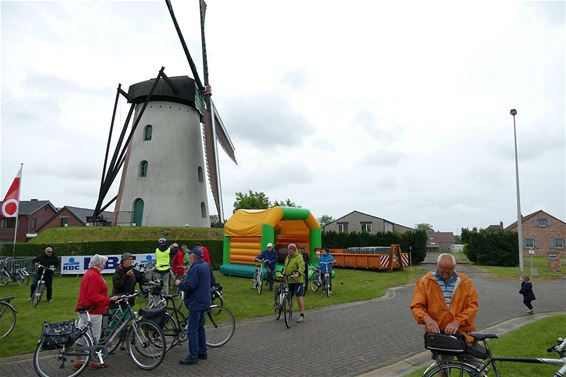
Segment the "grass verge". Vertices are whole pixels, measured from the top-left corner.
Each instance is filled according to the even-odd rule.
[[[490,276],[498,278],[520,278],[520,271],[519,267],[505,267],[493,266],[475,265],[478,267],[486,271]],[[535,277],[542,278],[557,278],[565,275],[564,271],[560,273],[554,272],[549,272],[547,264],[547,258],[543,256],[532,256],[532,264],[538,271],[538,275]],[[531,269],[531,257],[524,257],[524,267],[527,275],[531,275],[530,271]]]
[[[555,343],[557,338],[566,336],[566,315],[561,315],[542,319],[530,324],[523,326],[504,335],[497,339],[488,342],[493,354],[497,356],[516,357],[543,358],[556,358],[556,354],[550,355],[545,350]],[[507,377],[542,376],[552,376],[558,370],[557,366],[549,365],[502,362],[498,362],[497,367],[501,375]],[[406,377],[420,377],[426,369],[425,367],[405,376]],[[491,367],[488,377],[496,376]]]
[[[33,352],[36,343],[40,337],[42,322],[47,321],[59,321],[77,317],[73,310],[77,301],[80,283],[80,278],[74,277],[60,277],[54,279],[53,292],[53,300],[48,304],[43,299],[36,308],[31,307],[27,301],[30,288],[11,285],[0,287],[0,297],[11,295],[17,296],[12,302],[17,311],[17,322],[14,331],[7,337],[1,340],[0,357],[22,354]],[[320,292],[314,293],[310,290],[305,297],[305,307],[309,309],[343,303],[370,299],[382,296],[388,288],[412,282],[419,276],[420,270],[411,268],[401,272],[378,272],[336,269],[336,277],[333,281],[333,292],[329,299]],[[273,314],[273,297],[266,287],[261,296],[251,289],[251,279],[224,276],[215,271],[216,278],[224,285],[224,291],[225,306],[233,312],[237,320]],[[111,290],[111,275],[104,275],[110,290]]]

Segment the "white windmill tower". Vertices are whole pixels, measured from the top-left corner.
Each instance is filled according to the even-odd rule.
[[[165,0],[195,79],[186,76],[168,77],[161,70],[156,78],[131,85],[127,94],[118,87],[98,200],[93,216],[95,221],[100,213],[116,200],[114,224],[134,224],[138,226],[185,226],[206,227],[210,226],[205,175],[206,167],[212,193],[220,221],[224,220],[216,140],[235,163],[234,147],[210,97],[204,33],[204,10],[201,3],[201,32],[203,47],[204,85],[202,84],[175,17],[169,0]],[[107,171],[108,154],[118,98],[122,94],[132,105]],[[124,166],[117,196],[103,207],[102,202],[122,166]],[[125,133],[133,114],[134,120],[129,135],[124,142]]]

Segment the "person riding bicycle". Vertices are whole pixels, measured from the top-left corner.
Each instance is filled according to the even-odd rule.
[[[47,269],[45,272],[44,276],[43,276],[46,288],[46,294],[47,302],[50,302],[52,298],[52,281],[54,273],[53,269],[57,268],[59,265],[59,261],[58,257],[54,253],[53,247],[47,247],[44,252],[34,259],[33,258],[33,262],[35,266],[41,265],[44,267],[39,267],[37,270],[32,283],[30,293],[30,300],[35,290],[43,272],[43,268]]]
[[[109,298],[107,292],[107,285],[101,274],[108,259],[106,256],[96,254],[91,260],[89,264],[89,268],[82,278],[80,286],[79,295],[75,311],[94,307],[93,309],[89,310],[90,320],[92,327],[93,340],[95,343],[99,341],[101,333],[102,319],[107,310],[110,303],[118,300],[119,296],[115,295]],[[88,317],[86,313],[78,313],[79,319],[79,328],[85,328],[88,324]],[[91,362],[89,367],[93,369],[108,367],[108,363],[100,364],[95,362]],[[82,362],[77,360],[74,364],[80,368]]]
[[[163,282],[163,289],[166,295],[168,293],[169,280],[170,264],[170,257],[171,251],[170,247],[166,247],[166,239],[161,237],[158,241],[158,247],[155,251],[156,257],[156,266],[157,278]]]
[[[272,291],[273,289],[274,276],[275,266],[277,262],[277,251],[273,247],[273,243],[268,243],[265,250],[258,256],[253,259],[256,261],[265,261],[265,265],[267,269],[268,273],[268,277],[267,282],[268,280],[269,291]]]
[[[292,243],[288,245],[288,255],[285,261],[283,272],[284,275],[289,275],[288,281],[289,287],[289,293],[290,297],[296,296],[299,307],[300,315],[296,322],[300,323],[304,321],[304,274],[305,264],[302,255],[298,253],[297,245]]]
[[[199,359],[207,360],[207,355],[206,336],[204,324],[205,324],[205,313],[209,309],[211,301],[210,289],[216,283],[210,266],[204,262],[202,249],[192,249],[190,255],[192,264],[189,270],[182,280],[177,279],[175,283],[184,293],[184,298],[185,304],[189,312],[189,316],[187,328],[188,342],[188,353],[184,359],[178,360],[181,365],[192,365],[197,363]]]
[[[326,274],[327,268],[330,275],[332,274],[332,265],[336,263],[334,258],[329,252],[329,248],[323,248],[318,261],[318,267],[320,270],[320,274],[322,281],[323,285],[325,284],[324,277],[325,272]],[[329,291],[332,292],[332,280],[330,280],[330,284]]]

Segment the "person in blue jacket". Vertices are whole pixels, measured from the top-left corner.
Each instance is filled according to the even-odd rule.
[[[336,263],[336,262],[333,256],[329,253],[329,249],[327,248],[323,248],[319,260],[319,266],[320,272],[323,277],[325,273],[327,268],[329,273],[332,274],[332,265]],[[332,279],[330,279],[330,292],[332,289]],[[328,264],[322,264],[321,262],[330,263]],[[324,285],[324,281],[323,279],[323,283]]]
[[[523,295],[523,302],[525,306],[527,306],[529,314],[533,314],[534,310],[532,305],[532,301],[536,300],[532,287],[529,276],[523,275],[521,278],[521,287],[519,293]]]
[[[187,365],[197,364],[199,359],[207,360],[207,353],[205,327],[205,314],[210,305],[210,290],[215,281],[211,268],[208,264],[203,261],[203,251],[197,248],[190,251],[191,266],[182,281],[177,279],[175,283],[184,293],[184,298],[185,304],[189,312],[189,316],[187,329],[188,339],[188,352],[187,356],[179,361],[180,364]]]
[[[268,273],[268,281],[269,291],[273,291],[274,276],[275,264],[276,266],[278,256],[277,251],[273,247],[273,243],[268,243],[266,249],[258,256],[253,260],[257,261],[261,261],[265,260],[266,261],[265,265],[267,269]]]

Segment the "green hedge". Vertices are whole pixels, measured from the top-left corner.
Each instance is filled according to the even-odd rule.
[[[136,253],[149,253],[154,252],[157,246],[156,241],[110,241],[88,242],[65,243],[35,244],[24,243],[16,245],[16,256],[38,256],[48,246],[53,247],[57,256],[84,255],[90,255],[99,254],[103,255],[116,254],[121,254],[125,252]],[[169,242],[175,242],[180,245],[186,242],[191,249],[197,241],[206,246],[210,253],[211,260],[214,269],[218,269],[222,261],[223,241],[215,240],[193,240],[187,241],[170,239]],[[5,256],[12,256],[12,244],[0,244],[0,255]]]
[[[424,260],[426,253],[426,248],[427,236],[425,231],[419,231],[399,233],[390,232],[370,234],[365,232],[359,233],[355,232],[347,233],[339,233],[331,231],[322,233],[322,245],[329,248],[344,248],[353,247],[376,246],[389,246],[392,244],[400,244],[402,252],[407,252],[411,250],[412,259],[413,263],[419,263]]]
[[[464,252],[470,261],[481,265],[500,266],[518,266],[519,262],[518,249],[518,236],[516,232],[506,231],[496,231],[481,229],[478,231],[475,227],[471,230],[464,228],[462,230],[462,240],[465,244],[464,248]]]

